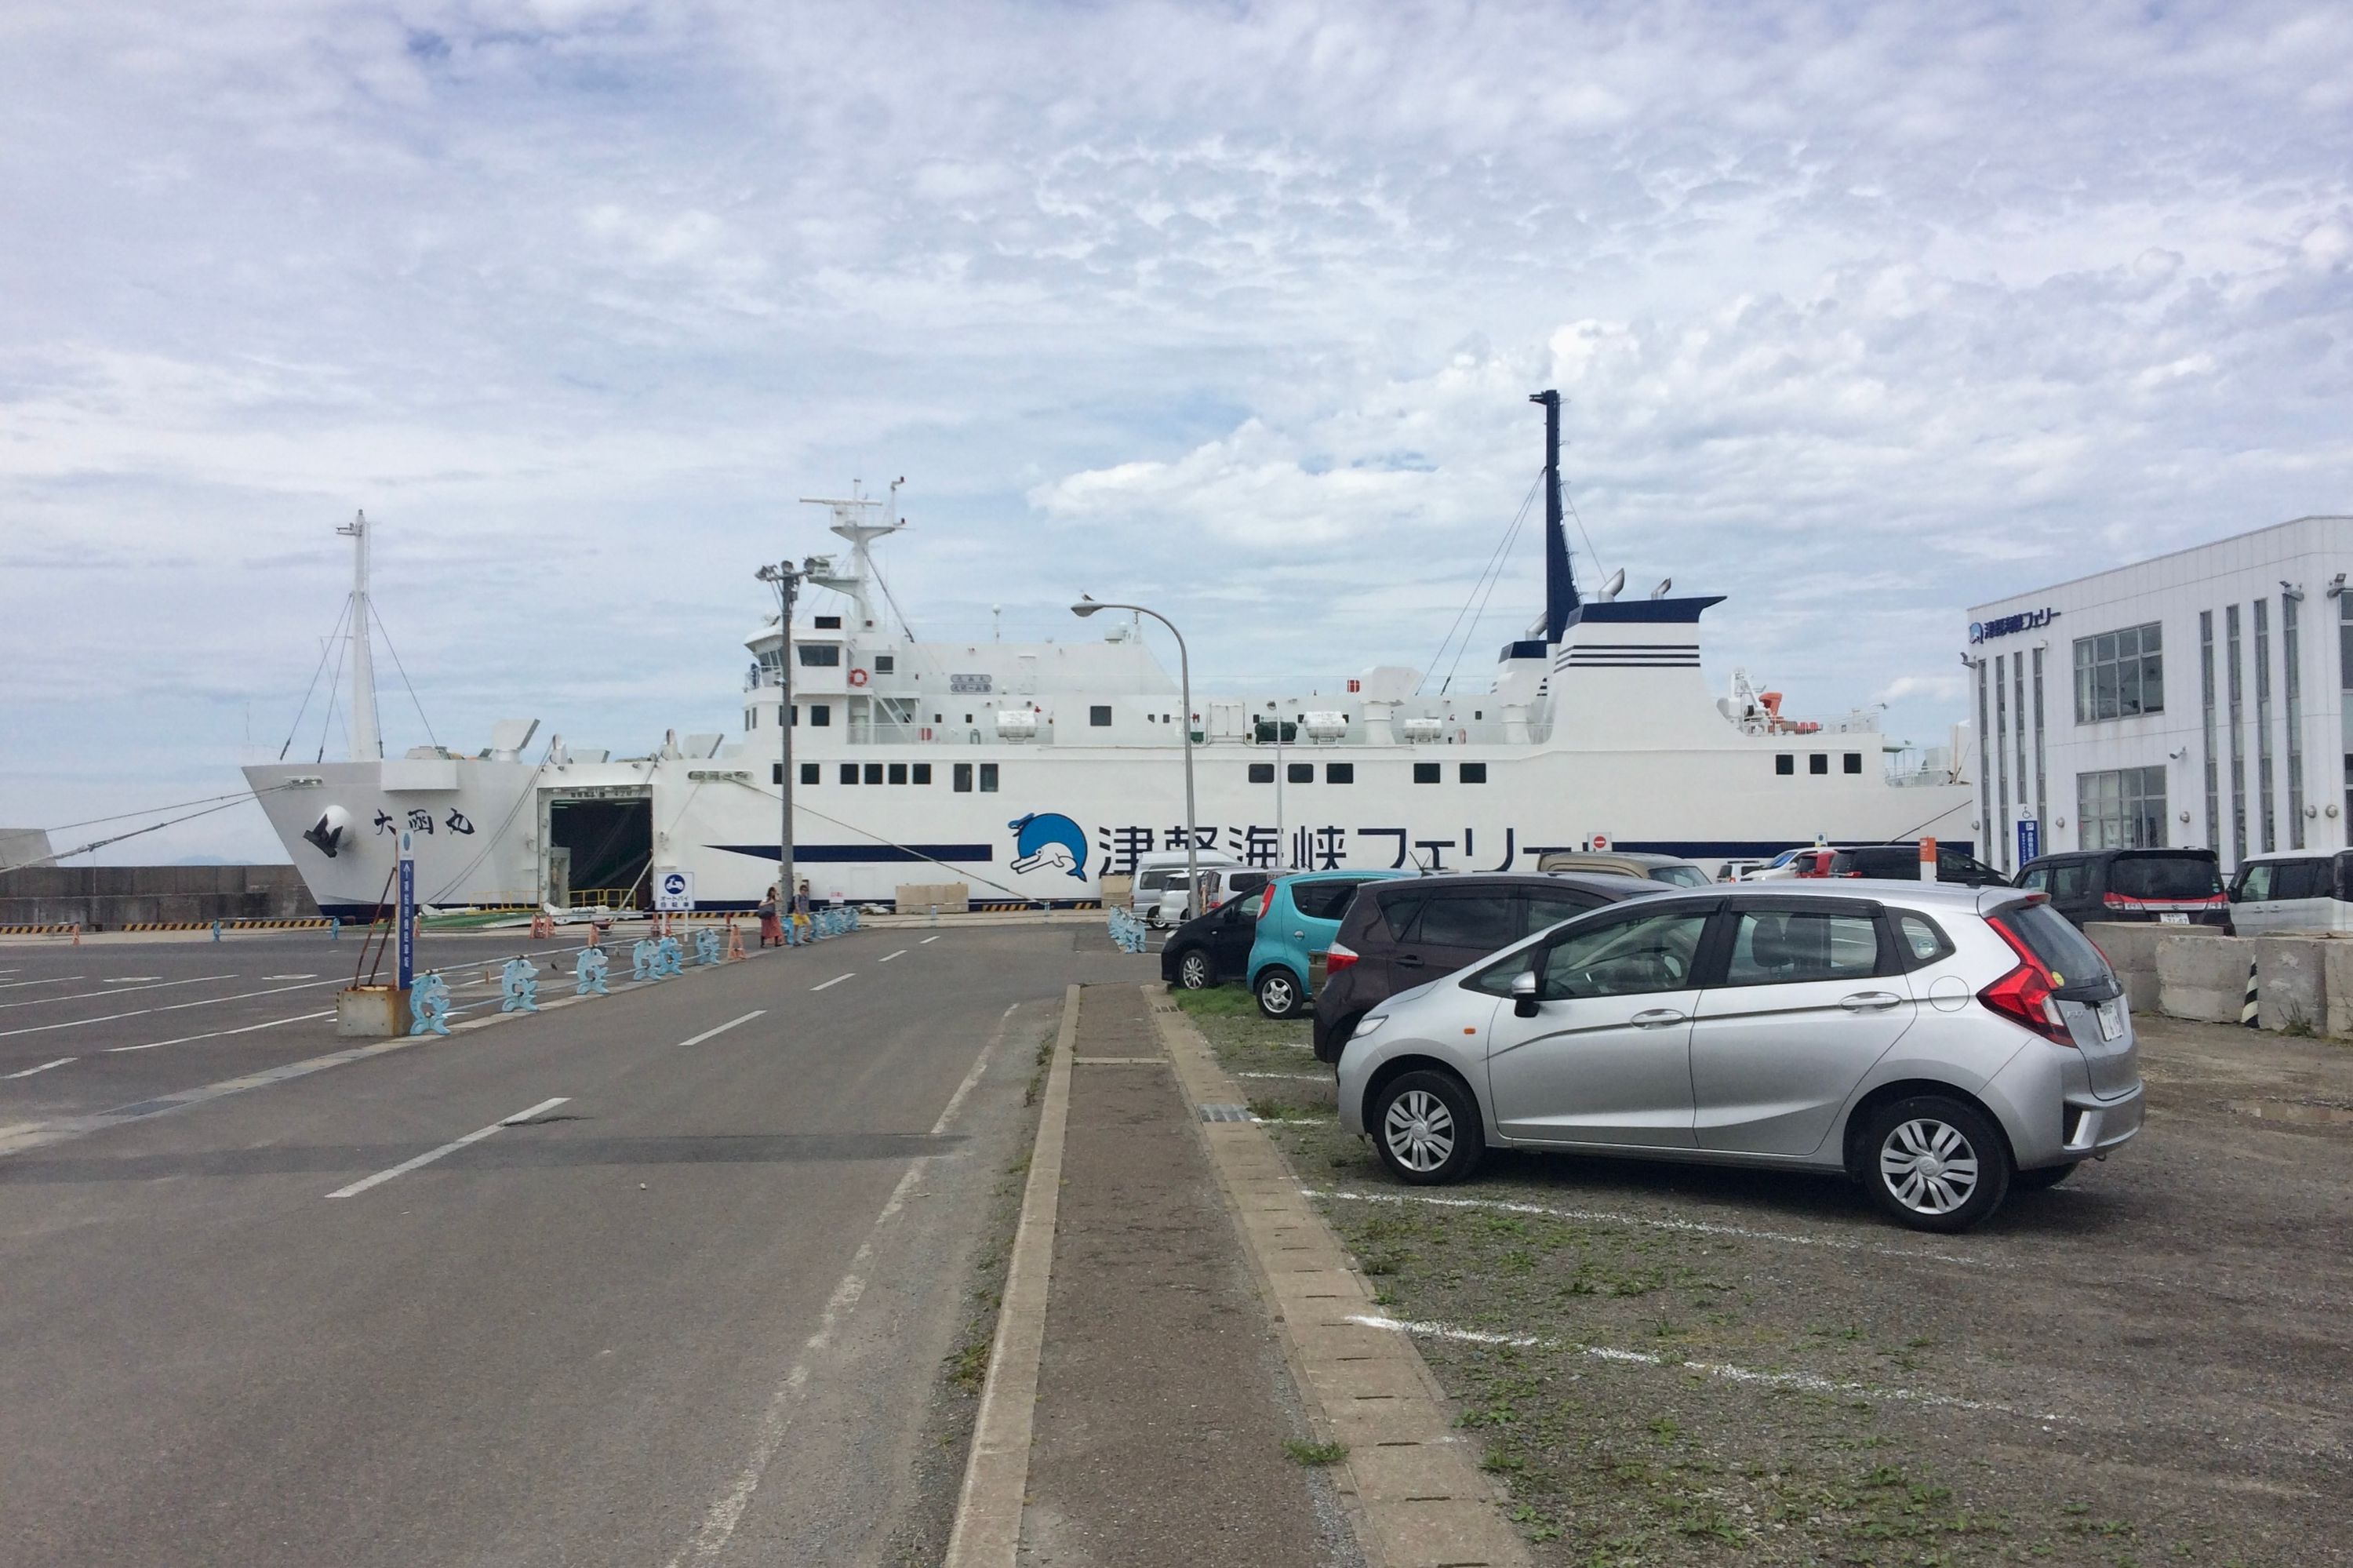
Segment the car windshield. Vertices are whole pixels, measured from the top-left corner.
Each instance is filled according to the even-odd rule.
[[[1699,887],[1709,885],[1709,880],[1704,871],[1694,865],[1665,865],[1652,868],[1650,873],[1650,879],[1681,886]]]
[[[2113,979],[2112,971],[2095,946],[2048,903],[2037,903],[2002,912],[2000,919],[2052,972],[2058,985]]]
[[[2221,891],[2218,864],[2212,858],[2192,855],[2137,854],[2118,857],[2112,864],[2109,880],[2111,890],[2126,896],[2154,899],[2210,897]]]

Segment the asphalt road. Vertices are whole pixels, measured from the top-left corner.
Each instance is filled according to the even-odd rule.
[[[894,1561],[939,1440],[932,1404],[967,1306],[976,1240],[1029,1124],[1023,1094],[1068,980],[1133,977],[1137,959],[1075,950],[1071,927],[869,932],[250,1088],[0,1157],[0,1562],[33,1563],[849,1563]],[[311,937],[184,947],[2,948],[0,1026],[0,1132],[235,1077],[337,1050],[322,1012],[343,977]]]

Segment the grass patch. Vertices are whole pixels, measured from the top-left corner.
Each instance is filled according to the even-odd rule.
[[[1340,1462],[1345,1458],[1348,1451],[1345,1445],[1336,1442],[1317,1443],[1300,1439],[1286,1439],[1283,1446],[1286,1453],[1295,1463],[1307,1467],[1327,1467]]]
[[[1197,1018],[1261,1017],[1253,994],[1240,986],[1216,986],[1199,991],[1172,990],[1169,994],[1181,1012]]]

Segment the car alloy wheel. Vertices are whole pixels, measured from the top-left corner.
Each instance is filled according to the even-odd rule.
[[[1185,953],[1178,962],[1178,982],[1183,989],[1198,991],[1209,988],[1213,984],[1214,975],[1206,955],[1198,951]]]
[[[1274,1018],[1289,1018],[1300,1010],[1300,991],[1298,984],[1287,970],[1277,969],[1269,971],[1261,977],[1257,989],[1258,1001],[1264,1015]]]
[[[1978,1160],[1972,1146],[1957,1129],[1943,1122],[1922,1118],[1901,1123],[1881,1146],[1880,1162],[1883,1178],[1898,1202],[1909,1209],[1926,1215],[1942,1216],[1959,1209],[1975,1193],[1979,1177]]]
[[[1882,1106],[1873,1117],[1862,1154],[1862,1175],[1878,1204],[1897,1221],[1915,1229],[1955,1233],[1971,1227],[2000,1205],[2012,1181],[2010,1155],[1998,1128],[1981,1112],[1963,1101],[1940,1096],[1921,1096]]]
[[[1383,1086],[1369,1103],[1365,1121],[1384,1165],[1400,1181],[1416,1185],[1451,1182],[1468,1176],[1484,1158],[1483,1130],[1478,1103],[1461,1080],[1441,1071],[1409,1071]]]
[[[1382,1135],[1393,1158],[1417,1173],[1429,1173],[1440,1168],[1454,1152],[1456,1126],[1452,1113],[1438,1097],[1428,1090],[1415,1089],[1393,1098],[1383,1119]]]

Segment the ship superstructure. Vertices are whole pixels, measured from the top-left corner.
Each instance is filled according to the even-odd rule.
[[[431,747],[340,763],[248,767],[247,777],[322,908],[354,915],[375,910],[404,829],[417,843],[419,898],[433,906],[650,904],[652,887],[679,873],[699,909],[744,909],[774,885],[779,854],[780,721],[793,726],[795,867],[818,898],[892,905],[904,885],[965,882],[976,901],[1086,902],[1144,853],[1196,844],[1260,866],[1526,870],[1543,850],[1605,842],[1714,859],[1759,855],[1817,840],[1968,839],[1971,795],[1942,752],[1899,774],[1871,714],[1824,726],[1791,720],[1738,673],[1727,696],[1712,696],[1702,674],[1698,628],[1720,596],[1620,598],[1623,572],[1589,596],[1574,582],[1557,495],[1557,403],[1547,393],[1546,603],[1525,634],[1502,646],[1486,691],[1429,690],[1419,672],[1397,665],[1250,694],[1195,694],[1190,709],[1132,620],[1105,612],[1086,641],[919,641],[874,562],[874,546],[903,531],[896,493],[821,501],[845,549],[808,560],[808,588],[787,641],[773,616],[753,631],[734,729],[678,735],[637,758],[536,738],[536,721],[505,723],[476,756]],[[1198,810],[1187,824],[1181,758],[1186,725],[1194,732]],[[356,594],[365,595],[365,529],[360,529]]]

